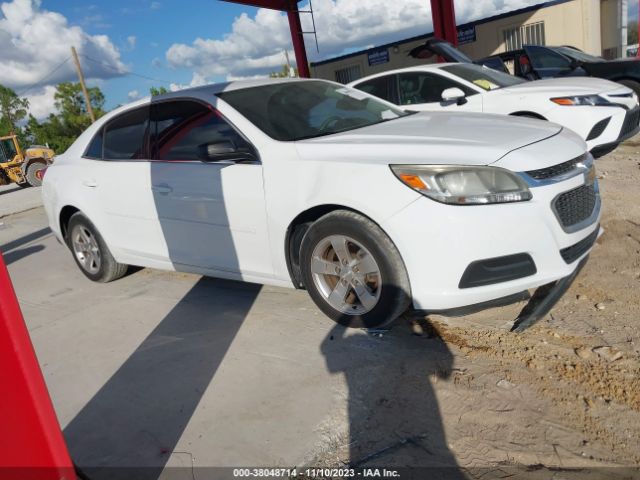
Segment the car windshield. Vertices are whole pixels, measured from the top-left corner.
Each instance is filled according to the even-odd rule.
[[[457,76],[487,91],[494,90],[499,88],[513,86],[525,82],[526,80],[486,67],[472,64],[456,64],[440,67],[447,72]]]
[[[279,141],[292,141],[312,138],[355,129],[398,118],[408,114],[358,90],[322,81],[294,81],[258,86],[219,93],[218,97],[225,101],[269,136]]]
[[[553,50],[575,60],[582,62],[601,62],[605,61],[603,58],[588,54],[584,52],[568,47],[554,47]]]

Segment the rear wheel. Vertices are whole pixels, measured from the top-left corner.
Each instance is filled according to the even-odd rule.
[[[42,185],[42,176],[38,173],[46,168],[46,164],[39,162],[33,162],[28,165],[25,176],[29,185],[36,187]]]
[[[406,310],[410,302],[410,287],[406,271],[400,255],[392,241],[375,223],[363,216],[353,212],[341,210],[332,212],[322,217],[310,226],[302,241],[300,253],[300,266],[304,283],[312,299],[325,314],[335,321],[345,326],[373,328],[388,325]]]
[[[127,271],[128,266],[115,261],[103,239],[93,224],[82,213],[78,212],[71,216],[67,229],[67,243],[73,254],[74,259],[81,270],[88,278],[94,281],[104,283],[123,277]]]

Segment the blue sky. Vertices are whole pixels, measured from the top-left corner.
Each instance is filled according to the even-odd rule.
[[[106,95],[106,109],[148,95],[150,86],[178,88],[210,82],[264,75],[281,69],[285,61],[284,51],[288,50],[292,63],[294,59],[286,16],[282,13],[214,0],[113,0],[108,2],[95,0],[0,0],[0,63],[0,83],[29,98],[32,114],[41,119],[53,111],[55,84],[76,79],[69,51],[71,44],[77,47],[89,86],[98,85]],[[315,53],[313,37],[307,37],[307,51],[312,61],[432,31],[429,0],[312,0],[321,52]],[[457,21],[463,23],[539,3],[543,0],[455,0]],[[630,17],[637,14],[637,0],[629,0]],[[302,15],[303,30],[311,30],[309,15]],[[300,2],[301,9],[308,9],[308,0]]]
[[[255,13],[255,8],[213,0],[167,0],[160,2],[141,0],[114,0],[93,4],[63,0],[43,1],[44,8],[62,13],[72,24],[81,26],[88,34],[107,34],[120,52],[122,61],[132,72],[165,81],[153,81],[130,75],[111,79],[99,84],[107,98],[108,107],[129,102],[128,93],[137,89],[141,96],[147,96],[151,86],[164,86],[168,88],[170,83],[189,85],[192,75],[189,70],[180,68],[169,68],[165,58],[166,51],[175,43],[191,43],[196,37],[219,38],[226,33],[235,18],[244,12],[251,14]],[[135,46],[131,46],[126,39],[136,36]],[[225,79],[220,77],[210,79],[214,81]]]

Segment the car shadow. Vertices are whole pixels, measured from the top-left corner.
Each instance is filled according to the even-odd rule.
[[[453,356],[445,343],[438,338],[421,337],[412,334],[407,321],[400,319],[392,330],[382,335],[362,335],[336,325],[326,337],[321,346],[328,370],[333,373],[343,375],[348,388],[348,411],[349,427],[348,450],[349,466],[354,468],[385,467],[420,468],[424,478],[445,479],[466,479],[448,446],[432,381],[449,378],[452,370]]]
[[[93,480],[118,478],[157,479],[161,473],[247,315],[260,290],[259,285],[206,278],[202,278],[177,304],[67,426],[64,433],[72,458],[84,474]]]
[[[39,245],[28,246],[23,248],[15,249],[7,253],[3,254],[4,259],[7,266],[22,259],[30,255],[41,251],[45,249],[45,246],[38,244]]]

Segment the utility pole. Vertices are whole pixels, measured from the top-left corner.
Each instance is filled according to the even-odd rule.
[[[85,84],[84,77],[79,60],[75,47],[72,46],[71,49],[72,54],[76,68],[80,84],[83,92],[88,113],[91,119],[92,123],[96,120],[91,104],[89,95]]]

